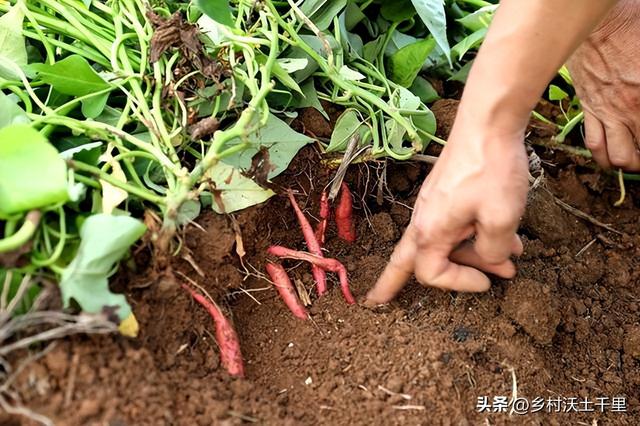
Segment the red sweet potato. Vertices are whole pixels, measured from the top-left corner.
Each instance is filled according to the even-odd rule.
[[[330,209],[327,191],[323,191],[320,200],[320,208],[319,215],[321,219],[316,230],[315,234],[318,241],[321,247],[324,246],[325,240],[325,235],[329,217],[330,215]]]
[[[207,298],[190,287],[182,283],[183,289],[187,291],[192,297],[197,302],[205,308],[214,321],[215,327],[215,335],[220,351],[221,362],[231,376],[244,377],[244,366],[238,336],[232,324],[224,315],[218,306]]]
[[[338,260],[329,258],[320,257],[311,253],[293,250],[280,246],[271,246],[268,250],[269,254],[282,258],[306,261],[323,269],[324,270],[336,273],[338,275],[343,295],[348,304],[355,304],[355,299],[351,293],[348,280],[346,268]]]
[[[309,318],[307,311],[300,301],[292,283],[284,268],[281,265],[267,262],[266,269],[281,297],[287,306],[296,317],[304,320]]]
[[[288,193],[289,199],[298,219],[308,250],[315,255],[322,257],[322,252],[320,244],[309,222],[300,208],[291,190],[289,190]],[[323,269],[312,265],[312,273],[317,285],[317,291],[320,297],[327,292],[326,275]]]
[[[353,202],[351,193],[346,183],[342,182],[340,200],[335,210],[335,220],[337,228],[338,236],[342,239],[350,243],[355,242],[356,238],[355,225],[353,219]]]

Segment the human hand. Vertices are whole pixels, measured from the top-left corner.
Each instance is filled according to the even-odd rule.
[[[516,270],[509,256],[522,254],[522,244],[516,232],[520,218],[524,211],[528,186],[528,161],[523,142],[523,131],[509,134],[491,134],[491,130],[486,128],[478,129],[468,125],[468,121],[459,117],[454,125],[450,138],[437,163],[420,190],[411,221],[402,238],[392,254],[390,262],[372,290],[368,294],[365,304],[371,306],[388,302],[403,288],[413,272],[421,284],[450,290],[478,292],[487,290],[490,285],[489,279],[482,271],[506,278],[514,277]],[[468,240],[475,235],[474,243]]]
[[[571,58],[568,63],[577,93],[581,101],[585,114],[585,144],[591,151],[595,160],[604,168],[617,167],[632,171],[640,171],[640,155],[637,144],[640,140],[640,58],[636,53],[640,47],[640,4],[634,0],[621,0],[592,34],[578,49]]]

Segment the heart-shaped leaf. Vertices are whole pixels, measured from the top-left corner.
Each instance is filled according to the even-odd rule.
[[[83,96],[92,94],[103,90],[108,89],[112,86],[101,77],[96,72],[84,58],[78,55],[72,55],[54,64],[31,64],[29,68],[38,73],[40,80],[50,85],[57,91],[63,94],[73,96]]]
[[[71,300],[75,300],[86,313],[114,313],[121,322],[131,315],[131,308],[123,295],[113,293],[109,290],[108,277],[114,266],[124,255],[132,244],[136,242],[146,231],[144,224],[138,220],[127,216],[116,216],[105,214],[99,214],[88,217],[84,222],[80,231],[81,242],[75,257],[62,274],[60,284],[64,305],[69,306]]]
[[[68,200],[67,183],[67,171],[65,163],[56,150],[43,135],[26,125],[13,125],[0,129],[0,215],[9,215],[43,207]]]

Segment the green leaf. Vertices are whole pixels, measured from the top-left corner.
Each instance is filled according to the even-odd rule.
[[[290,72],[284,69],[279,62],[276,61],[273,65],[271,70],[273,75],[285,86],[290,89],[295,91],[301,94],[302,92],[298,84],[290,74]],[[264,65],[267,61],[267,57],[263,54],[256,55],[256,62],[261,65]],[[299,65],[306,60],[302,59],[294,59],[288,58],[290,64],[293,61]],[[304,69],[306,66],[306,61],[305,64],[300,69]]]
[[[85,312],[96,313],[114,311],[121,321],[128,317],[131,313],[131,308],[123,295],[111,293],[108,284],[108,277],[114,266],[124,255],[132,244],[136,242],[146,231],[145,225],[138,220],[127,216],[116,216],[104,214],[98,214],[89,217],[84,222],[80,231],[81,242],[76,255],[74,259],[62,273],[60,284],[64,306],[68,307],[71,300],[75,300]]]
[[[473,62],[474,61],[469,61],[449,78],[450,81],[457,81],[462,83],[466,83],[466,80],[471,69]]]
[[[404,87],[410,87],[417,76],[427,58],[436,46],[436,41],[431,37],[406,46],[405,46],[388,58],[388,68],[389,78],[396,83]]]
[[[308,65],[309,60],[305,58],[278,58],[277,62],[285,71],[289,73],[293,73],[297,71],[305,69]]]
[[[74,159],[89,165],[96,166],[99,164],[99,157],[101,156],[105,142],[99,141],[93,141],[85,136],[69,136],[55,140],[55,146],[63,159],[68,160]]]
[[[22,34],[22,27],[24,19],[24,15],[21,8],[22,4],[19,3],[11,8],[7,13],[0,17],[0,77],[9,80],[20,80],[21,74],[18,69],[28,64],[28,55],[25,42],[25,38]]]
[[[462,18],[455,20],[460,23],[466,28],[474,32],[479,30],[488,28],[491,22],[498,5],[489,5],[491,6],[486,6],[479,9],[474,12],[467,15]]]
[[[303,13],[312,20],[313,23],[317,26],[320,31],[324,31],[328,29],[332,22],[334,17],[338,16],[340,13],[347,5],[347,0],[305,0],[300,8]]]
[[[340,68],[339,73],[339,75],[346,80],[353,81],[357,81],[364,80],[366,77],[361,73],[351,68],[346,65],[344,65]]]
[[[363,120],[358,111],[354,109],[347,109],[341,114],[336,123],[331,138],[329,145],[326,149],[326,152],[335,152],[344,151],[347,147],[353,136],[358,132],[363,132],[367,127],[363,124]]]
[[[394,92],[390,98],[390,104],[397,109],[405,111],[414,127],[418,130],[429,135],[433,135],[436,129],[436,121],[434,115],[416,94],[405,88],[400,87]],[[385,124],[385,128],[387,132],[387,140],[394,152],[400,155],[406,155],[413,151],[418,151],[424,149],[423,145],[414,143],[412,148],[403,146],[406,134],[406,129],[398,124],[395,120],[390,119]],[[429,141],[428,136],[423,134],[423,140]]]
[[[274,195],[274,192],[269,189],[264,189],[252,180],[244,176],[241,171],[228,164],[220,162],[206,173],[213,183],[214,181],[217,194],[213,198],[212,206],[213,210],[220,214],[227,213],[232,213],[264,202]]]
[[[444,0],[411,0],[418,14],[428,29],[438,45],[450,61],[450,48],[447,36],[447,28],[445,11],[444,6]]]
[[[105,108],[109,97],[109,93],[102,93],[83,100],[81,110],[84,116],[88,118],[94,119],[100,116]]]
[[[348,31],[352,31],[355,26],[362,21],[366,20],[366,16],[361,10],[359,5],[354,2],[348,2],[345,11],[345,26]]]
[[[213,48],[214,48],[224,42],[229,40],[230,28],[216,21],[205,14],[203,14],[196,22],[202,34],[210,40]],[[205,43],[209,45],[208,40],[205,39]]]
[[[573,81],[568,69],[564,64],[558,72],[559,76],[569,85],[573,87]]]
[[[478,46],[483,42],[487,33],[487,28],[483,28],[478,30],[466,37],[454,46],[451,50],[451,55],[454,59],[459,60],[463,58],[463,57],[469,50]]]
[[[371,63],[373,63],[379,56],[381,52],[382,46],[384,42],[384,37],[382,36],[374,40],[367,43],[363,46],[363,54],[362,52],[363,59]]]
[[[388,57],[392,55],[402,48],[421,40],[417,38],[400,32],[396,30],[392,35],[390,40],[386,47],[385,53]]]
[[[327,0],[305,0],[300,7],[300,10],[308,17],[310,17],[317,13],[327,2]]]
[[[37,131],[26,125],[13,125],[0,129],[0,214],[5,215],[13,214],[43,207],[68,200],[66,164],[58,154],[57,150]]]
[[[269,161],[274,168],[267,174],[269,179],[277,176],[285,170],[297,152],[305,145],[313,141],[312,139],[304,135],[294,131],[291,127],[271,113],[266,124],[266,125],[248,136],[248,145],[246,149],[232,156],[224,158],[222,161],[239,169],[243,169],[247,170],[251,168],[253,156],[259,152],[261,147],[265,147],[269,153]],[[240,139],[234,139],[227,144],[228,147],[243,143]]]
[[[419,97],[414,94],[406,88],[401,87],[397,91],[397,95],[394,95],[393,98],[397,98],[397,105],[400,109],[410,111],[416,111],[420,110],[422,105]]]
[[[440,99],[440,97],[429,81],[421,77],[417,77],[414,81],[409,90],[417,96],[418,96],[423,103],[428,104]]]
[[[191,222],[197,218],[200,214],[201,210],[201,206],[200,202],[193,200],[187,200],[182,204],[178,210],[177,221],[178,225],[185,225]]]
[[[280,88],[276,86],[267,96],[267,101],[270,107],[276,111],[281,111],[285,114],[287,114],[287,110],[292,109],[294,101],[294,96],[291,91],[292,90]],[[295,91],[299,94],[301,92]]]
[[[316,61],[303,50],[299,47],[293,47],[287,51],[286,59],[303,59],[307,60],[307,65],[305,68],[295,72],[293,78],[298,82],[303,82],[315,72],[319,67]],[[316,36],[303,34],[299,37],[318,54],[327,59],[327,54],[323,42]],[[341,49],[340,43],[332,36],[328,34],[324,34],[324,38],[328,43],[334,53]]]
[[[391,22],[397,23],[414,18],[416,11],[410,0],[394,0],[392,1],[383,1],[380,11],[382,17]]]
[[[324,109],[318,97],[317,91],[313,79],[310,79],[301,87],[304,97],[297,106],[299,108],[313,107],[321,113],[328,120],[330,119],[328,115]]]
[[[410,118],[412,122],[416,128],[431,135],[435,134],[437,128],[437,124],[435,116],[432,111],[429,110],[427,115],[416,115]]]
[[[569,98],[569,94],[562,89],[556,85],[550,85],[549,87],[549,91],[548,96],[550,101],[558,101],[562,100],[567,99]]]
[[[51,85],[55,90],[63,94],[73,96],[83,96],[107,89],[112,86],[101,78],[89,64],[86,59],[78,55],[72,55],[52,65],[46,64],[33,64],[28,67],[37,72],[41,80],[46,83]]]
[[[114,108],[108,105],[107,105],[101,113],[96,118],[95,116],[95,121],[111,125],[112,126],[117,126],[123,113],[121,109]]]
[[[404,137],[406,133],[406,129],[398,124],[398,122],[392,119],[386,121],[385,125],[388,143],[392,147],[394,152],[399,155],[406,155],[414,151],[410,148],[403,146]]]
[[[339,26],[341,38],[341,42],[343,49],[347,54],[349,59],[354,60],[363,56],[363,47],[364,45],[361,37],[360,36],[349,31],[346,26],[346,12],[343,12],[339,17]]]
[[[197,7],[208,17],[221,24],[233,28],[235,25],[231,10],[230,5],[228,0],[197,0],[196,3]]]
[[[0,129],[13,124],[24,124],[31,123],[25,112],[12,100],[12,98],[0,91]]]

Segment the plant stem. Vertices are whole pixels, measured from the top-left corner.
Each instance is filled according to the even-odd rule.
[[[584,118],[584,112],[582,111],[571,119],[563,128],[560,134],[555,137],[555,141],[559,143],[563,143],[570,132],[580,123],[581,123]]]
[[[40,211],[35,210],[28,213],[23,224],[17,232],[6,238],[0,240],[0,253],[13,251],[18,249],[28,242],[30,238],[34,235],[40,221],[42,215]]]
[[[141,188],[121,181],[98,168],[84,163],[72,160],[68,160],[69,167],[75,170],[87,172],[110,184],[123,190],[142,199],[153,203],[159,206],[163,206],[166,202],[165,198],[157,195],[144,188]]]

